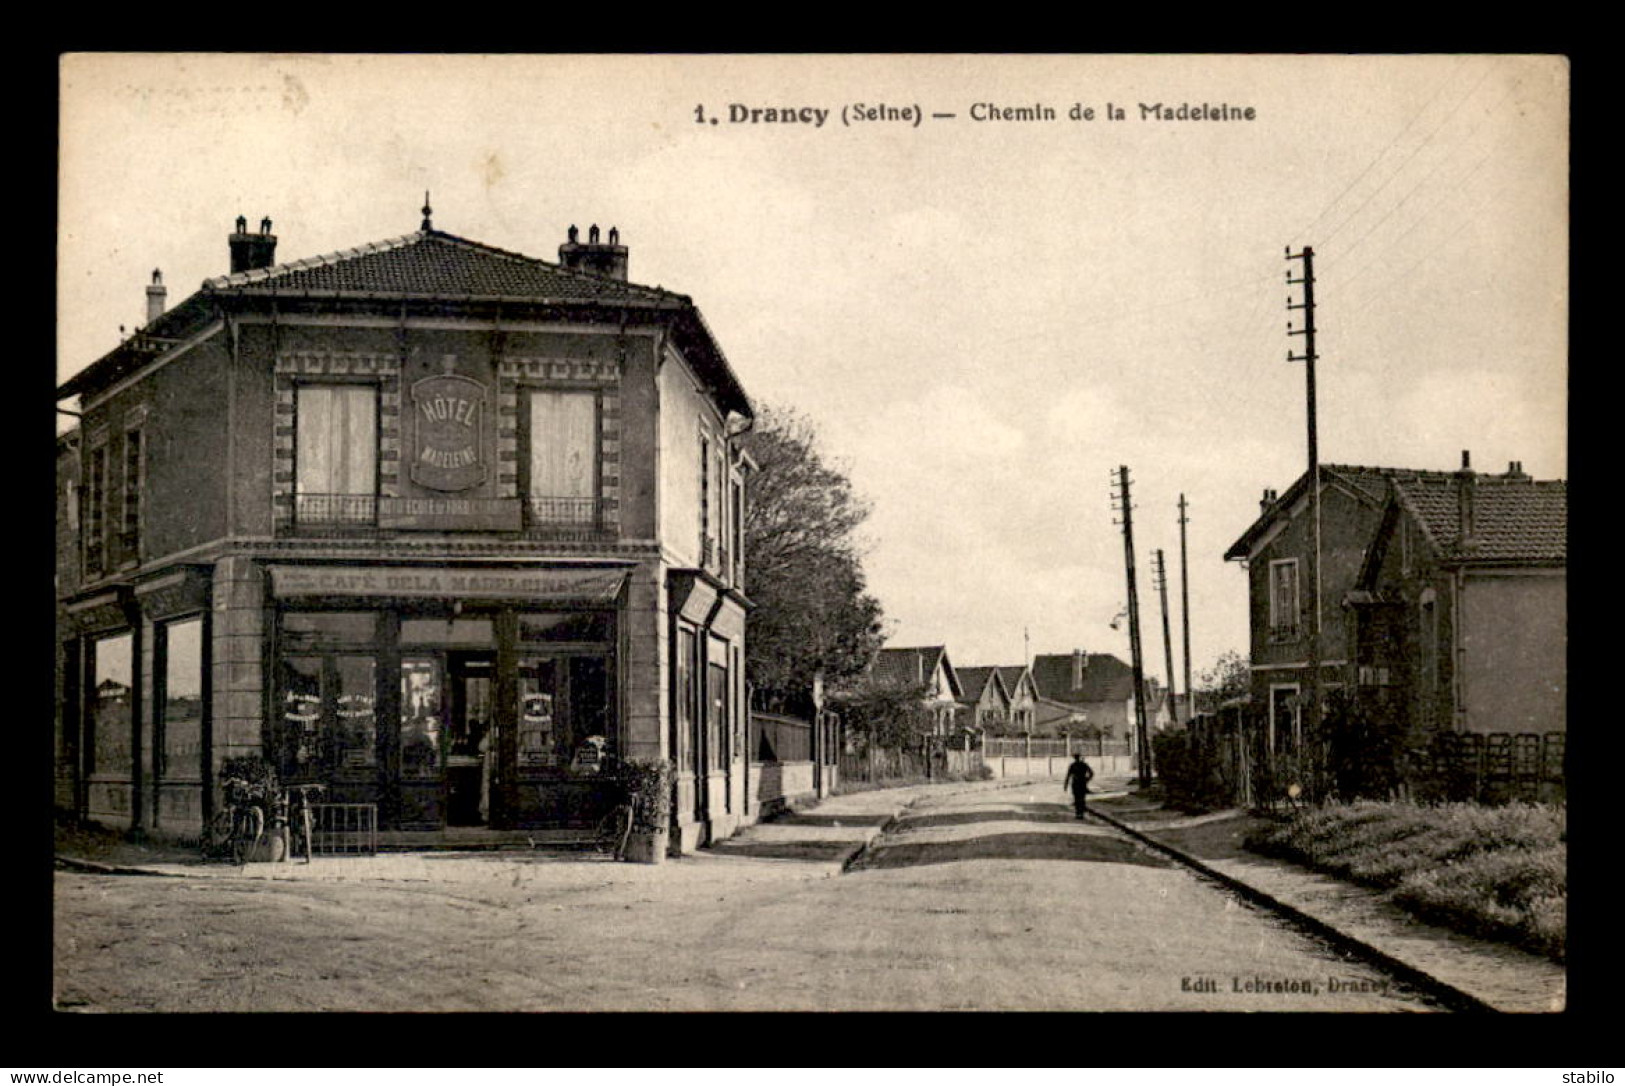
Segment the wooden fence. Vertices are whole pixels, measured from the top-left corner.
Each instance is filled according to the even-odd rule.
[[[1007,757],[1016,758],[1069,757],[1074,754],[1105,757],[1109,755],[1126,756],[1131,752],[1127,740],[1071,738],[998,737],[988,736],[982,742],[983,754],[989,758]]]

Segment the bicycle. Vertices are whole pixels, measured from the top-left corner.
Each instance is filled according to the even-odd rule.
[[[265,813],[262,807],[254,801],[245,782],[232,779],[224,783],[225,805],[212,819],[204,832],[203,850],[207,856],[221,856],[240,866],[244,864],[247,857],[265,835]]]
[[[290,843],[290,852],[302,855],[305,864],[312,863],[314,848],[314,818],[312,808],[312,795],[319,795],[325,790],[322,784],[290,785],[284,793],[283,803],[288,813],[288,824],[292,832],[293,839]]]
[[[606,813],[596,826],[593,847],[600,852],[610,851],[614,860],[620,861],[624,858],[626,847],[633,825],[635,808],[639,797],[637,792],[633,791]]]

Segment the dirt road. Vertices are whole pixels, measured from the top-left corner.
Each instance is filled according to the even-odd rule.
[[[749,836],[731,847],[655,868],[521,852],[418,857],[409,867],[380,858],[373,877],[288,879],[127,877],[58,873],[55,930],[58,1006],[90,1010],[995,1010],[1426,1010],[1430,1004],[1099,825],[1074,821],[1057,788],[987,791],[923,798],[843,876],[828,863],[794,859],[795,849],[753,848]]]

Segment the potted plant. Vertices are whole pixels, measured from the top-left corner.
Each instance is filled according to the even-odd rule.
[[[672,767],[670,761],[663,760],[632,760],[625,763],[623,776],[632,805],[632,825],[624,857],[631,862],[661,864],[667,854],[671,811]]]
[[[242,857],[247,862],[283,862],[287,857],[286,811],[275,768],[260,755],[246,755],[226,759],[221,768],[222,788],[228,807],[259,810],[257,824],[264,829]]]

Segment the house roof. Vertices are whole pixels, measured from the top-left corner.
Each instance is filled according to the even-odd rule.
[[[1006,690],[1013,699],[1024,675],[1029,671],[1026,665],[1017,665],[1015,666],[1001,666],[997,668],[1002,682]]]
[[[976,703],[981,699],[989,682],[993,682],[1003,694],[1007,703],[1009,699],[1009,690],[999,675],[1000,669],[994,666],[956,667],[955,669],[963,694],[961,700],[970,703]]]
[[[922,647],[884,648],[878,651],[870,666],[870,678],[875,684],[890,686],[909,686],[922,685],[929,682],[940,660],[947,675],[951,692],[956,698],[961,696],[962,690],[956,671],[948,660],[945,646],[926,646]]]
[[[1037,655],[1031,669],[1035,687],[1042,698],[1064,704],[1109,701],[1125,701],[1133,697],[1133,672],[1130,666],[1109,653],[1086,653],[1081,687],[1073,688],[1073,654]]]
[[[574,270],[436,230],[429,229],[341,251],[206,280],[202,289],[213,292],[350,293],[565,302],[607,302],[618,305],[688,305],[691,301],[684,295]]]
[[[1441,562],[1451,564],[1485,562],[1565,563],[1568,543],[1566,481],[1547,481],[1480,475],[1474,480],[1473,513],[1474,534],[1471,543],[1464,547],[1459,537],[1461,528],[1459,483],[1451,478],[1394,480],[1395,501],[1415,519]]]
[[[161,353],[163,341],[195,326],[227,298],[289,298],[391,299],[462,303],[481,302],[670,312],[675,318],[673,341],[717,391],[725,409],[753,414],[749,402],[699,311],[686,295],[571,269],[430,228],[358,247],[205,280],[201,289],[57,389],[59,399],[98,387]]]
[[[1354,465],[1320,464],[1320,473],[1324,482],[1340,486],[1357,499],[1378,509],[1387,500],[1389,480],[1396,477],[1450,479],[1450,473],[1417,469]],[[1307,470],[1283,493],[1276,498],[1231,546],[1223,557],[1228,561],[1247,558],[1255,544],[1308,490],[1308,474]]]

